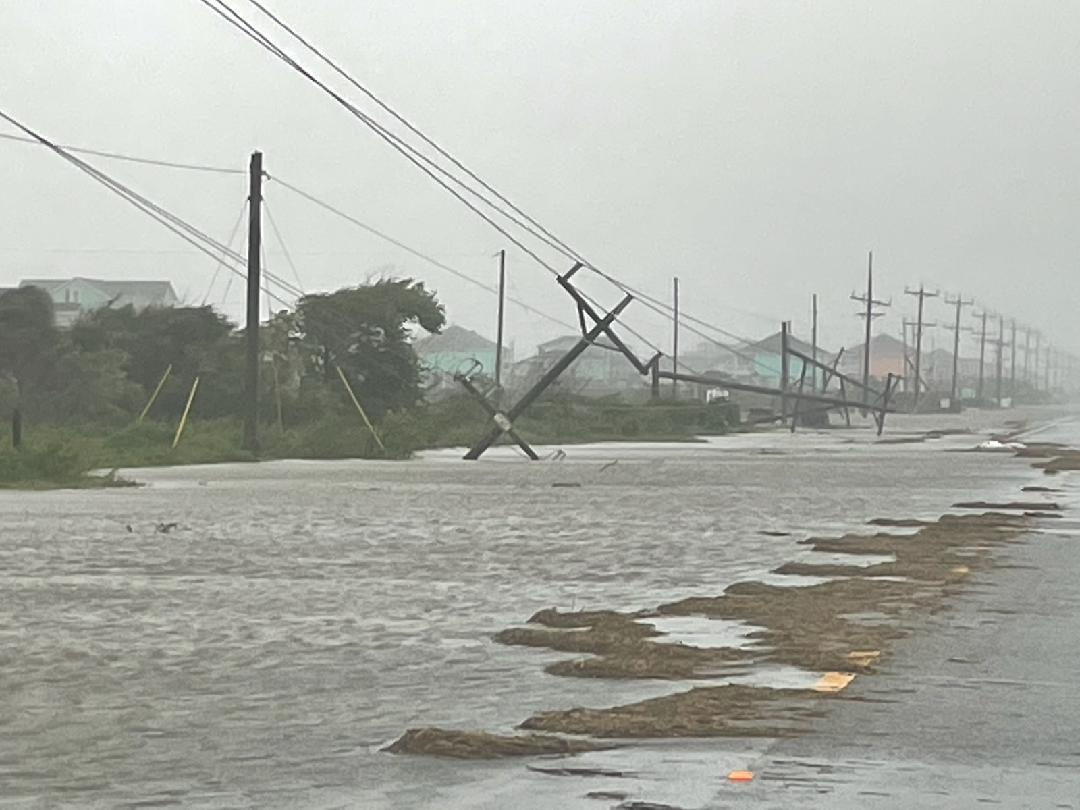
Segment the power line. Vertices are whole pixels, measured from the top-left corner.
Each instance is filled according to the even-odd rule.
[[[647,302],[650,308],[670,321],[672,317],[670,305],[605,273],[515,205],[416,127],[356,80],[257,0],[248,0],[257,8],[351,84],[365,94],[427,144],[472,178],[525,220],[515,218],[500,206],[436,163],[345,99],[284,52],[253,24],[222,0],[199,0],[209,9],[305,77],[346,109],[470,209],[555,276],[558,271],[446,183],[435,172],[442,174],[534,237],[603,278],[617,288]],[[684,315],[685,320],[722,332],[719,328],[691,315]],[[734,350],[690,327],[690,331],[727,349]],[[651,341],[644,341],[655,349]]]
[[[301,197],[309,202],[338,217],[432,265],[478,288],[490,293],[496,293],[495,289],[415,248],[373,227],[331,204],[276,176],[268,175],[269,179]],[[509,300],[526,310],[565,328],[576,330],[577,326],[566,322],[514,297],[508,297]]]
[[[245,174],[244,170],[206,165],[184,163],[134,156],[120,153],[67,145],[58,145],[69,153],[83,154],[132,163],[199,172],[239,175]],[[43,145],[38,139],[5,133],[0,133],[0,139],[36,145]]]
[[[67,151],[64,147],[50,140],[0,109],[1,118],[82,171],[139,210],[215,261],[221,261],[226,258],[243,267],[246,261],[243,256],[176,215],[172,213],[90,164]],[[243,276],[244,271],[225,262],[226,269],[235,274]],[[274,279],[287,290],[290,285],[282,280]],[[288,302],[281,300],[288,307]]]

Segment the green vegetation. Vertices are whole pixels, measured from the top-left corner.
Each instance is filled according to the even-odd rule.
[[[208,307],[181,307],[161,309],[106,308],[87,315],[66,332],[54,327],[51,298],[32,286],[0,294],[0,419],[10,419],[12,442],[0,451],[0,488],[121,485],[114,475],[92,475],[91,471],[148,466],[250,461],[256,456],[240,449],[244,354],[244,333]],[[261,328],[262,345],[260,458],[405,458],[425,448],[472,445],[490,423],[480,406],[464,393],[427,402],[421,383],[423,370],[411,343],[411,328],[438,332],[446,322],[442,305],[423,284],[406,278],[385,280],[301,299],[295,312],[280,312]],[[615,398],[592,400],[555,393],[536,403],[515,425],[531,444],[562,444],[611,440],[690,440],[701,433],[723,433],[738,420],[732,405],[685,403],[628,404]],[[171,447],[195,379],[200,382],[188,425],[176,448]],[[358,413],[349,389],[356,395],[383,442],[381,447]]]

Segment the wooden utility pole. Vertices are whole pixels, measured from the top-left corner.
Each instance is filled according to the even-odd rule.
[[[1010,360],[1010,396],[1011,406],[1015,407],[1016,387],[1016,336],[1017,328],[1015,319],[1011,319],[1011,337]]]
[[[787,391],[789,386],[790,374],[790,360],[788,351],[789,341],[790,322],[784,320],[781,325],[781,355],[780,382],[779,386],[781,393],[781,419],[787,418]]]
[[[249,225],[247,259],[246,355],[246,378],[243,441],[242,448],[254,452],[258,451],[259,378],[260,344],[259,331],[260,324],[261,246],[261,225],[262,183],[263,173],[261,152],[256,151],[251,154],[249,169]]]
[[[673,338],[672,371],[678,375],[679,339],[679,277],[673,277]],[[678,384],[677,380],[673,378],[672,383],[672,397],[677,399],[677,388]]]
[[[504,248],[498,252],[499,264],[498,300],[495,364],[494,376],[496,402],[501,402],[502,394],[502,357],[504,334],[505,272],[506,252]]]
[[[818,361],[818,297],[815,292],[812,296],[812,316],[811,335],[812,357],[814,361]],[[816,364],[813,366],[811,391],[817,391],[818,368]]]
[[[1030,379],[1033,389],[1037,392],[1039,389],[1039,360],[1042,338],[1041,332],[1035,331],[1036,342],[1034,354],[1034,359],[1032,367],[1032,375]]]
[[[964,300],[960,294],[955,299],[945,298],[946,303],[955,306],[955,315],[954,324],[951,328],[954,332],[952,377],[950,399],[950,410],[957,412],[961,411],[961,401],[959,385],[959,365],[960,333],[963,327],[960,326],[962,307],[973,304],[973,300]]]
[[[938,292],[927,292],[921,283],[918,290],[905,289],[905,294],[918,296],[917,317],[915,332],[915,359],[914,366],[915,386],[912,407],[912,411],[916,410],[922,386],[921,369],[921,356],[922,334],[924,326],[924,298],[939,296]]]
[[[1022,376],[1025,382],[1030,383],[1031,337],[1031,327],[1024,327],[1025,336],[1024,361]]]
[[[999,325],[999,333],[997,341],[996,362],[995,396],[998,409],[1002,407],[1002,388],[1003,366],[1004,328],[1003,316],[998,315]]]
[[[977,398],[981,406],[984,394],[985,368],[985,349],[987,333],[987,312],[975,316],[981,320],[980,337],[979,367],[977,393]]]
[[[869,402],[870,360],[870,345],[872,320],[885,314],[873,311],[875,306],[885,307],[891,306],[891,302],[880,301],[873,299],[873,286],[872,265],[873,255],[871,250],[868,255],[868,264],[867,287],[865,295],[861,297],[852,292],[851,299],[865,304],[865,311],[856,314],[865,319],[865,339],[863,357],[863,387],[862,391],[864,404]]]

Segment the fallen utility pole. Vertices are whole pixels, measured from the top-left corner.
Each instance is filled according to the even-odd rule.
[[[959,393],[959,359],[961,323],[962,307],[974,304],[973,299],[964,300],[961,294],[954,299],[944,298],[947,304],[955,306],[955,320],[954,325],[948,328],[954,331],[952,377],[950,399],[950,410],[958,412],[962,409]]]
[[[922,383],[922,379],[920,374],[921,364],[921,355],[922,335],[924,327],[924,302],[927,297],[938,297],[939,292],[928,292],[921,283],[917,291],[905,288],[905,294],[918,297],[916,329],[915,334],[915,355],[914,368],[915,386],[912,407],[912,411],[916,411]]]
[[[870,377],[870,345],[872,320],[877,317],[882,317],[884,313],[874,311],[874,307],[886,307],[891,306],[891,301],[880,301],[873,298],[873,254],[870,250],[868,257],[867,287],[864,295],[851,294],[850,299],[865,304],[865,311],[856,314],[865,319],[865,338],[863,356],[863,402],[867,403]]]
[[[254,452],[258,451],[259,377],[260,344],[259,333],[260,318],[261,252],[262,167],[262,152],[257,151],[251,154],[249,169],[249,220],[247,266],[246,349],[245,406],[242,448]]]

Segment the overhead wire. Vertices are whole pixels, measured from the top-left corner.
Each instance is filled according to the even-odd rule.
[[[228,238],[226,245],[231,248],[247,210],[248,203],[246,199],[245,200]],[[224,264],[223,257],[218,258],[213,275],[202,300],[202,306],[206,305],[215,283]],[[231,277],[229,282],[231,285]]]
[[[121,153],[60,144],[61,148],[70,153],[83,154],[115,160],[153,166],[199,172],[238,175],[246,174],[246,170],[224,167],[177,162],[136,156]],[[34,138],[21,136],[5,133],[0,133],[0,139],[31,144],[40,145],[39,141]]]
[[[268,221],[285,258],[287,263],[291,269],[298,287],[302,289],[304,285],[301,280],[297,267],[277,225],[270,209],[269,202],[264,197],[262,201],[263,210],[266,214]]]
[[[478,288],[490,293],[497,293],[497,288],[490,286],[439,260],[414,248],[400,240],[383,232],[352,216],[347,212],[272,174],[269,179],[311,203],[375,236],[440,269]],[[527,311],[563,327],[574,330],[576,326],[549,314],[515,297],[508,296],[507,299]]]
[[[673,317],[673,306],[606,273],[548,230],[478,176],[354,78],[257,0],[247,0],[331,68],[453,164],[522,218],[517,218],[431,160],[355,106],[287,54],[254,25],[222,0],[199,0],[205,5],[236,28],[298,72],[345,108],[445,189],[549,272],[558,276],[558,271],[504,228],[446,184],[435,172],[441,173],[539,240],[582,265],[616,287],[646,302],[646,306],[670,321]],[[737,350],[691,327],[687,327],[689,331],[736,354]],[[731,334],[687,313],[682,313],[682,319],[705,326],[725,334]],[[652,341],[644,341],[657,350]],[[755,358],[745,358],[757,363]]]

